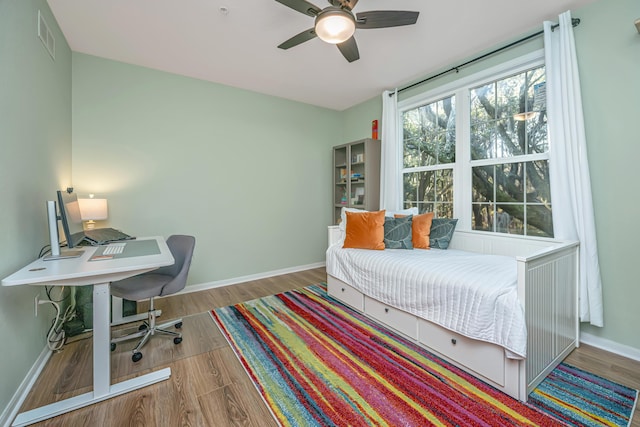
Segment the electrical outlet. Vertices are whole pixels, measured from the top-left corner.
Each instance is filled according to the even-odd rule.
[[[38,315],[39,297],[39,295],[36,295],[35,298],[35,307],[34,305],[35,311],[34,309],[36,318]]]

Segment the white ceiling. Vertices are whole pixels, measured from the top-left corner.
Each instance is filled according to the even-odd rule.
[[[574,10],[594,0],[440,0],[360,0],[353,13],[371,10],[411,10],[421,12],[416,25],[381,29],[357,30],[355,35],[361,58],[351,64],[346,61],[335,46],[324,43],[317,38],[285,51],[277,48],[279,44],[302,31],[313,27],[314,20],[273,0],[47,0],[72,50],[78,52],[250,90],[341,111],[378,95],[384,90],[410,83],[481,51],[541,29],[543,20],[556,20],[558,14],[570,9]],[[329,5],[325,0],[312,0],[320,9]],[[227,8],[228,14],[221,13],[220,8]]]

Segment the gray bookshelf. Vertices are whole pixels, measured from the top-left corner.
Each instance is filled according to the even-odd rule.
[[[380,141],[368,138],[333,147],[333,219],[335,224],[339,223],[342,207],[358,208],[372,211],[379,209],[380,186],[380,160],[381,146]]]

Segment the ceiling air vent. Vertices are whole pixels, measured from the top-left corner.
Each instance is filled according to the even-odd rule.
[[[38,36],[46,48],[52,58],[55,60],[55,40],[51,31],[40,11],[38,11]]]

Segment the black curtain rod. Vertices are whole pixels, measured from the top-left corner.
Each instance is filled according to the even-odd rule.
[[[464,63],[449,69],[402,88],[396,90],[398,93],[422,84],[453,71],[459,72],[459,69],[463,67],[478,61],[519,44],[543,34],[544,30],[540,31],[520,39],[482,55],[468,61]],[[575,27],[580,24],[580,19],[576,18],[572,18],[572,26]],[[560,25],[556,24],[551,26],[552,31]],[[389,96],[394,95],[391,92]]]

